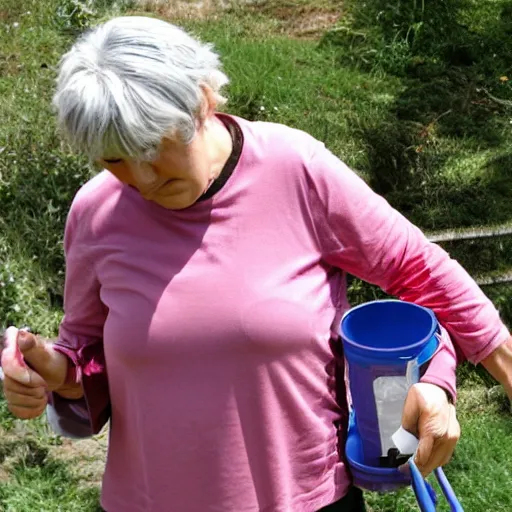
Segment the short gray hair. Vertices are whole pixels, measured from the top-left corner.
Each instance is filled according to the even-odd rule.
[[[61,60],[56,92],[53,102],[58,114],[58,124],[65,137],[74,149],[87,154],[92,161],[102,157],[150,159],[164,136],[175,133],[188,144],[195,134],[203,98],[202,87],[209,86],[221,104],[226,100],[220,95],[220,88],[228,82],[227,76],[221,71],[219,58],[210,44],[202,44],[180,28],[161,20],[149,17],[129,16],[115,18],[100,25],[81,37]]]

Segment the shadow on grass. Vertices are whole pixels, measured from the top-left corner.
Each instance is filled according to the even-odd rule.
[[[98,487],[84,486],[82,481],[69,470],[70,465],[64,461],[57,460],[50,455],[50,439],[40,435],[17,432],[9,428],[2,431],[0,442],[0,470],[3,476],[0,482],[0,502],[4,510],[15,510],[19,512],[40,510],[41,502],[48,506],[45,510],[60,510],[98,512],[102,510],[99,504],[99,491]],[[0,426],[4,427],[3,420]]]
[[[503,0],[476,8],[466,0],[435,0],[428,2],[377,0],[371,2],[348,2],[349,21],[327,34],[322,44],[339,45],[340,63],[373,73],[392,75],[400,78],[403,88],[384,116],[364,123],[359,134],[366,146],[368,157],[365,172],[375,190],[389,199],[392,204],[424,228],[439,228],[503,222],[512,219],[512,174],[510,166],[512,155],[501,156],[487,165],[485,172],[454,176],[443,174],[443,168],[450,160],[469,157],[472,152],[503,149],[511,142],[507,108],[497,97],[505,99],[512,97],[507,75],[512,69],[512,2]]]
[[[32,512],[36,510],[64,510],[68,512],[102,512],[99,502],[100,490],[72,471],[75,466],[67,460],[61,460],[53,455],[52,449],[61,444],[59,436],[49,436],[45,418],[28,421],[16,420],[8,411],[0,388],[0,511]],[[88,462],[77,460],[76,463],[82,465]]]
[[[408,88],[397,99],[385,119],[377,120],[374,125],[362,128],[361,135],[367,148],[368,164],[366,171],[371,186],[414,222],[426,229],[438,229],[508,222],[512,217],[512,154],[502,155],[488,161],[479,168],[479,162],[471,160],[471,154],[489,148],[502,149],[511,142],[509,134],[504,133],[503,119],[496,119],[495,110],[490,108],[486,115],[479,106],[474,110],[452,103],[444,118],[425,101],[424,112],[417,112],[417,120],[407,119],[406,115],[412,118],[412,112],[407,112],[403,104],[407,103],[407,97],[428,97],[417,89],[417,83],[411,81]],[[472,128],[458,133],[462,124],[473,124]],[[433,120],[425,124],[420,118],[428,116]],[[452,167],[454,172],[445,172],[447,167]],[[481,135],[470,132],[476,129]],[[458,91],[462,95],[470,91]],[[460,142],[452,141],[460,137]]]
[[[381,0],[366,2],[346,0],[345,6],[347,15],[337,27],[326,34],[320,45],[328,45],[336,49],[341,66],[362,71],[371,79],[391,78],[400,82],[398,92],[380,115],[368,116],[358,126],[358,135],[366,149],[366,159],[362,169],[373,189],[388,199],[391,204],[424,229],[430,230],[503,223],[512,220],[512,102],[512,89],[508,75],[512,75],[512,0],[476,3],[469,0],[432,0],[428,2]],[[448,244],[447,248],[473,275],[510,268],[511,239],[501,239]],[[486,292],[502,312],[504,318],[512,323],[512,285],[486,287]],[[355,282],[352,292],[360,301],[374,299],[377,292]]]

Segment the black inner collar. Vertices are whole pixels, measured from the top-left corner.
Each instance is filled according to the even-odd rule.
[[[209,199],[214,196],[217,192],[221,190],[231,176],[237,165],[241,155],[243,146],[243,134],[237,123],[228,117],[222,116],[220,119],[228,130],[231,136],[233,143],[232,151],[221,172],[217,178],[203,195],[197,201],[203,201]]]

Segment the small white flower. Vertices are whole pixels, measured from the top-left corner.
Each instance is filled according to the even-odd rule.
[[[265,107],[264,106],[260,106],[260,111],[265,111]]]
[[[14,22],[12,25],[14,29],[15,28],[19,27],[19,23],[18,22]]]
[[[278,107],[274,106],[274,111],[278,111]]]

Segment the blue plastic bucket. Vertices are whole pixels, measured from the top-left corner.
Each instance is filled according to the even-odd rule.
[[[379,392],[379,386],[393,379],[411,385],[419,380],[421,366],[432,358],[438,346],[438,324],[434,313],[428,309],[411,303],[394,300],[381,300],[363,304],[347,311],[341,320],[340,331],[345,355],[348,365],[348,373],[353,409],[355,416],[352,427],[352,434],[357,436],[358,449],[353,452],[359,455],[352,460],[360,465],[356,469],[363,471],[362,467],[382,469],[378,476],[384,475],[387,468],[381,468],[382,457],[386,455],[382,431],[379,421],[382,417],[377,405],[380,397],[375,397]],[[401,396],[394,405],[395,409],[403,407]],[[349,441],[349,449],[356,441]],[[398,474],[392,471],[393,476],[398,478]]]
[[[345,449],[346,456],[349,464],[354,484],[358,487],[371,491],[380,492],[387,492],[396,490],[405,486],[410,485],[411,481],[410,475],[395,468],[385,468],[369,466],[364,463],[362,440],[358,432],[356,419],[353,412],[350,417],[349,431]]]

